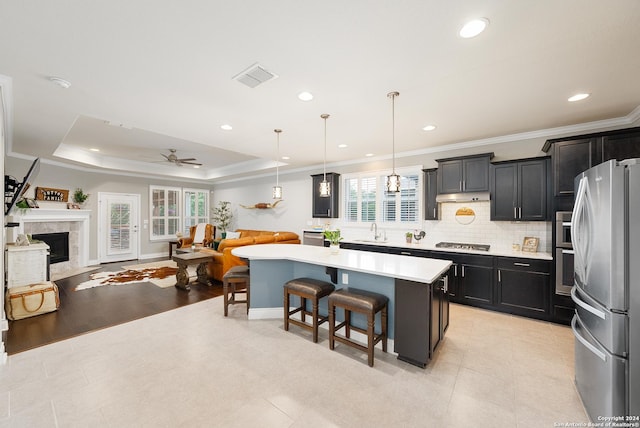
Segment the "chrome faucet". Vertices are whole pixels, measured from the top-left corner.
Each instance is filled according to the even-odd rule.
[[[370,230],[370,231],[374,231],[374,239],[377,240],[379,239],[380,235],[378,234],[377,225],[374,221],[371,225]]]

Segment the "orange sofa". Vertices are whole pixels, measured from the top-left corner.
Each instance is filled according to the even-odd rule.
[[[285,244],[300,244],[301,242],[298,235],[294,232],[253,230],[243,229],[238,229],[235,231],[241,233],[239,238],[235,239],[224,239],[220,241],[217,251],[209,248],[204,248],[199,251],[204,252],[211,253],[213,257],[212,261],[208,264],[208,273],[209,277],[221,282],[225,273],[233,266],[246,265],[241,259],[231,253],[232,249],[241,246],[249,245],[278,243]]]

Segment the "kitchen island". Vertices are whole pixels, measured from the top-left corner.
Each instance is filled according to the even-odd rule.
[[[400,359],[422,367],[427,363],[448,325],[448,300],[441,297],[446,296],[446,276],[452,261],[341,249],[334,255],[329,248],[313,246],[285,244],[263,244],[234,248],[231,253],[250,262],[251,288],[249,319],[283,318],[283,283],[295,278],[306,277],[332,282],[338,287],[352,287],[383,294],[389,298],[389,325],[388,336],[393,342],[393,348]],[[353,314],[352,323],[363,328],[366,324],[364,318]],[[326,316],[326,305],[321,305],[321,313]],[[337,313],[337,320],[342,321],[342,313]]]

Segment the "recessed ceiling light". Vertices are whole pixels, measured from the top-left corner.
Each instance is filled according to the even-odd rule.
[[[90,148],[90,151],[97,152],[98,152],[101,150],[97,148]]]
[[[200,165],[193,165],[194,170],[195,169],[199,169],[200,167]]]
[[[339,143],[338,148],[346,148],[349,146],[346,144],[340,144]]]
[[[436,125],[428,125],[422,128],[425,131],[431,131],[436,129]]]
[[[233,129],[234,128],[230,125],[228,124],[224,124],[220,126],[221,129],[227,131],[229,131]]]
[[[303,101],[310,101],[314,98],[312,94],[308,92],[304,91],[306,92],[301,92],[298,96],[299,99]]]
[[[58,77],[53,76],[49,77],[49,80],[59,86],[65,89],[68,89],[71,85],[72,84],[68,81]]]
[[[288,160],[291,158],[288,156],[282,156],[282,159],[284,160]]]
[[[367,157],[372,157],[373,155],[373,153],[368,153],[364,155]]]
[[[591,95],[588,93],[578,93],[568,98],[569,103],[570,102],[574,102],[578,101],[583,100],[589,97]]]
[[[465,38],[472,38],[478,35],[485,30],[488,24],[489,24],[489,20],[485,18],[475,19],[470,21],[465,24],[459,32],[460,37]]]

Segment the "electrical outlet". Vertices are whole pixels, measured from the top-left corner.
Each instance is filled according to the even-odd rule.
[[[348,273],[342,273],[342,282],[344,285],[348,285]]]

